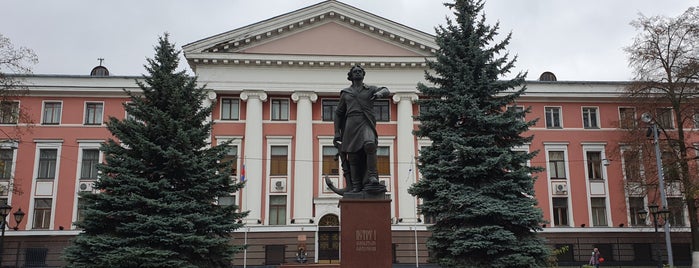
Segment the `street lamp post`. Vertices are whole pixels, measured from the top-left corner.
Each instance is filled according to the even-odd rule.
[[[660,193],[661,200],[661,204],[664,210],[668,208],[668,203],[666,194],[665,189],[663,169],[662,164],[661,153],[659,144],[658,129],[657,122],[653,118],[651,114],[646,112],[641,115],[641,119],[644,123],[649,124],[649,132],[652,132],[654,145],[655,149],[656,163],[658,180],[658,189]],[[668,263],[672,268],[674,265],[671,240],[670,233],[670,224],[666,222],[664,225],[664,229],[666,246],[668,259]],[[646,135],[649,136],[650,133]]]
[[[650,211],[651,216],[654,227],[654,231],[657,237],[658,231],[659,219],[663,219],[662,225],[665,227],[668,215],[669,217],[670,212],[665,206],[662,210],[658,210],[658,205],[654,204],[648,206],[649,211],[643,210],[639,211],[638,213],[641,219],[645,221]],[[658,268],[663,268],[662,258],[659,245],[656,250],[657,252],[658,264]],[[669,255],[667,260],[670,260]]]
[[[0,232],[0,267],[2,264],[4,253],[4,242],[5,230],[8,226],[6,218],[10,213],[12,209],[11,205],[6,204],[2,204],[0,207],[0,216],[2,221],[0,224],[1,231]],[[15,227],[12,227],[12,229],[17,230],[20,223],[24,219],[25,213],[19,209],[14,213],[13,212],[14,219],[16,223]]]

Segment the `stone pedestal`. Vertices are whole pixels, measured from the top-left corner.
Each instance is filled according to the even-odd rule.
[[[359,267],[372,268],[388,268],[392,267],[392,243],[390,213],[391,199],[350,199],[345,197],[339,201],[341,211],[340,230],[341,235],[340,246],[340,268],[355,268]]]

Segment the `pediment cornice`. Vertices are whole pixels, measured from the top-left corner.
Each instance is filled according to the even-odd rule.
[[[367,12],[337,1],[330,0],[256,23],[185,45],[183,48],[185,56],[193,67],[200,64],[229,64],[325,66],[344,65],[353,62],[369,64],[373,64],[377,67],[424,67],[424,58],[432,57],[438,48],[434,40],[434,36]],[[369,57],[318,55],[270,55],[247,53],[239,53],[245,49],[267,43],[287,36],[332,22],[337,23],[354,30],[420,55],[419,57],[381,57],[373,56]]]

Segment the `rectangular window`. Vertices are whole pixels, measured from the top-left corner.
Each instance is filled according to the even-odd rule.
[[[632,182],[641,182],[641,160],[638,151],[632,150],[627,150],[623,152],[623,156],[624,174],[626,180]]]
[[[34,204],[34,208],[33,229],[49,229],[50,227],[52,201],[52,199],[47,198],[36,198]]]
[[[270,175],[274,176],[287,175],[288,173],[287,169],[288,155],[288,150],[287,146],[271,146],[270,159],[271,159],[270,164]]]
[[[546,107],[545,109],[546,123],[546,127],[549,128],[562,128],[561,119],[561,108],[559,107]]]
[[[101,103],[86,103],[85,116],[85,125],[98,125],[102,124],[103,116],[103,104]]]
[[[286,195],[270,195],[269,216],[269,225],[286,225]]]
[[[507,109],[508,110],[522,115],[518,115],[517,118],[518,121],[524,121],[524,107],[518,106],[508,106]]]
[[[564,155],[564,151],[549,151],[549,167],[548,172],[551,179],[566,179],[566,171]]]
[[[668,209],[670,213],[668,220],[671,226],[676,227],[682,227],[686,226],[684,214],[685,209],[685,205],[681,198],[667,198],[668,205]]]
[[[335,111],[337,108],[339,101],[340,100],[328,99],[323,99],[322,102],[322,120],[325,121],[334,121]]]
[[[671,151],[664,151],[660,154],[662,155],[663,174],[666,181],[676,181],[680,179],[680,168],[678,164],[678,157]]]
[[[390,121],[389,105],[389,101],[387,100],[376,100],[374,103],[374,114],[377,122],[386,122]]]
[[[642,197],[630,197],[628,198],[629,208],[629,212],[630,220],[629,224],[632,226],[640,226],[645,225],[645,221],[644,220],[640,218],[639,213],[640,211],[644,210],[644,198]]]
[[[606,205],[605,198],[603,197],[593,197],[591,199],[592,221],[592,225],[595,226],[608,226],[606,216]]]
[[[587,163],[588,179],[593,180],[599,180],[603,179],[602,174],[602,165],[601,152],[587,151],[589,152],[586,152]]]
[[[227,98],[222,98],[221,101],[221,119],[224,120],[239,120],[239,99]]]
[[[0,179],[6,180],[12,178],[13,156],[14,150],[12,149],[0,149]]]
[[[84,219],[85,205],[86,202],[84,198],[78,198],[77,209],[77,217],[76,221],[79,222],[80,222]]]
[[[552,200],[553,210],[554,226],[569,226],[568,217],[568,202],[567,197],[553,197]]]
[[[233,176],[237,176],[237,153],[238,151],[237,146],[233,145],[234,146],[230,146],[230,148],[224,157],[220,162],[229,163],[230,171],[230,175]]]
[[[40,149],[39,154],[39,163],[37,179],[55,179],[57,159],[57,149]]]
[[[584,107],[582,108],[583,118],[583,124],[584,128],[589,129],[594,129],[599,128],[598,119],[598,108],[594,107]]]
[[[335,158],[338,152],[337,148],[330,146],[322,146],[323,150],[322,163],[323,167],[322,172],[323,175],[339,175],[339,160]]]
[[[620,107],[619,110],[620,128],[625,129],[633,129],[636,125],[635,108],[624,107]]]
[[[272,111],[271,118],[272,120],[281,121],[285,121],[289,120],[289,100],[285,99],[272,99],[271,103],[272,107]]]
[[[62,103],[60,102],[45,102],[44,105],[43,120],[42,124],[49,125],[53,125],[58,124],[60,123],[61,115]]]
[[[665,129],[674,129],[672,110],[671,108],[657,108],[656,111],[656,122],[660,128]]]
[[[377,149],[377,167],[378,175],[390,175],[390,148],[386,146],[379,146]]]
[[[97,165],[99,162],[99,149],[83,149],[82,152],[81,175],[80,179],[97,179],[98,175],[97,169]]]
[[[17,124],[19,115],[19,102],[11,101],[2,101],[0,104],[0,124]]]
[[[698,109],[694,111],[693,118],[694,127],[695,129],[699,128],[699,109]]]

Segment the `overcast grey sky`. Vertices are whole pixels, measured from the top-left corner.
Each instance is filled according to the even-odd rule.
[[[112,75],[139,75],[145,72],[143,66],[147,57],[152,57],[157,37],[167,31],[178,47],[211,36],[318,3],[323,0],[238,0],[216,1],[127,0],[107,1],[82,0],[45,1],[35,0],[4,0],[0,5],[0,32],[11,40],[16,47],[25,46],[35,50],[40,62],[33,68],[35,74],[71,74],[86,75],[98,63],[97,58],[103,58]],[[527,79],[534,80],[544,71],[554,71],[560,81],[624,81],[632,78],[623,48],[629,45],[636,32],[629,22],[638,17],[639,12],[647,16],[662,15],[675,17],[691,6],[699,6],[698,0],[487,0],[485,8],[487,22],[492,25],[499,20],[501,37],[511,31],[513,38],[508,50],[519,57],[515,70],[529,72]],[[445,17],[451,12],[438,0],[344,0],[345,3],[416,29],[432,34],[436,25],[445,24]]]

